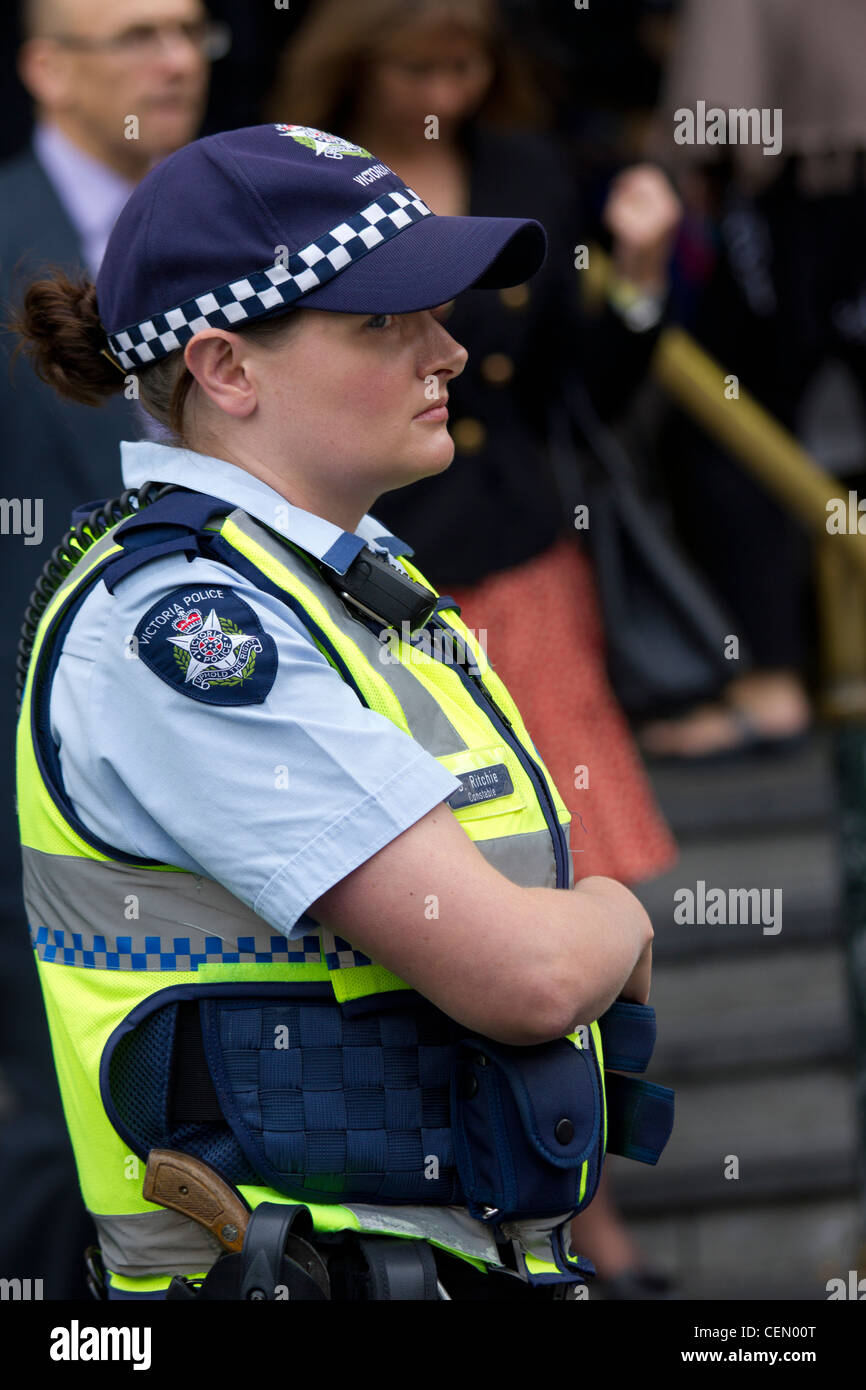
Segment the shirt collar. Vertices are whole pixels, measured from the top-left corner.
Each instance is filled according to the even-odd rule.
[[[412,556],[412,548],[397,538],[369,513],[362,518],[355,533],[346,532],[334,523],[289,503],[283,496],[242,468],[227,461],[177,447],[150,441],[122,441],[121,446],[121,468],[125,488],[136,488],[148,481],[177,484],[221,499],[239,508],[342,574],[366,544],[396,556]]]

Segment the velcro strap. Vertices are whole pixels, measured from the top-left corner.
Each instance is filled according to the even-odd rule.
[[[198,540],[195,535],[189,535],[167,539],[135,550],[128,554],[124,554],[106,567],[102,577],[107,591],[112,594],[116,585],[131,572],[159,557],[175,552],[182,551],[191,556],[200,553]]]
[[[113,539],[124,548],[124,553],[108,565],[103,572],[103,581],[110,594],[121,579],[142,565],[160,556],[183,550],[190,556],[201,553],[199,534],[213,515],[231,510],[231,505],[215,496],[178,490],[160,498],[125,520],[115,531]]]
[[[174,526],[193,532],[200,530],[214,514],[230,512],[233,508],[231,504],[215,496],[180,489],[165,495],[132,515],[117,528],[114,538],[126,546],[127,537],[139,532],[148,530],[156,526]]]
[[[597,1021],[601,1033],[605,1071],[610,1068],[617,1071],[644,1072],[653,1053],[656,1038],[656,1017],[654,1007],[617,999]]]
[[[605,1083],[608,1115],[606,1150],[650,1165],[655,1165],[671,1134],[674,1121],[674,1092],[670,1088],[605,1071]]]

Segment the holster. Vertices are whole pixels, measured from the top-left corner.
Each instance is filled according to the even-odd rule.
[[[223,1255],[200,1283],[176,1275],[166,1295],[167,1300],[250,1300],[255,1301],[394,1300],[407,1301],[436,1300],[440,1295],[434,1254],[428,1242],[360,1236],[344,1231],[328,1237],[315,1236],[308,1207],[261,1203],[250,1217],[241,1253]]]

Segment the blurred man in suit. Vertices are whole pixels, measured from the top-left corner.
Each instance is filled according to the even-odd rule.
[[[118,441],[141,437],[145,427],[133,401],[116,396],[99,411],[64,401],[37,379],[26,359],[10,363],[11,335],[0,333],[0,449],[5,507],[0,562],[4,620],[0,629],[0,734],[7,754],[0,762],[0,1184],[6,1203],[0,1238],[0,1276],[43,1278],[45,1298],[86,1297],[81,1253],[95,1236],[82,1204],[64,1123],[20,893],[21,870],[15,819],[11,750],[14,740],[16,647],[25,605],[39,572],[81,498],[100,498],[121,492]],[[197,0],[128,0],[108,7],[99,0],[26,0],[21,13],[20,78],[35,102],[35,125],[30,148],[0,169],[0,313],[19,300],[27,283],[52,263],[84,270],[95,279],[111,227],[133,188],[153,164],[197,136],[206,101],[210,59],[225,51],[226,39]],[[5,523],[20,515],[20,535]]]

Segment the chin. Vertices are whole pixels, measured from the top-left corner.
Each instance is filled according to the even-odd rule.
[[[440,474],[449,468],[453,460],[455,452],[453,442],[448,436],[448,449],[442,448],[438,458],[432,450],[426,457],[414,460],[393,470],[385,480],[381,489],[382,493],[406,487],[417,481]]]
[[[150,152],[163,158],[166,152],[171,153],[196,139],[198,108],[188,104],[156,110],[149,114],[148,146]]]
[[[455,453],[455,447],[452,439],[446,434],[439,448],[430,450],[426,457],[419,459],[413,470],[412,476],[407,478],[407,482],[429,476],[434,476],[450,467]]]

